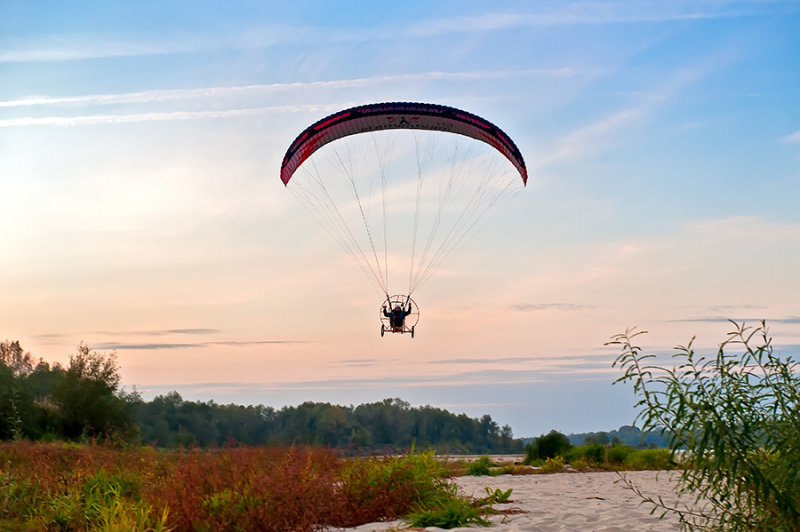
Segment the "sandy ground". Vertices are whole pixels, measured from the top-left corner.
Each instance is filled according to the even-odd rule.
[[[497,531],[603,531],[608,532],[669,531],[680,530],[678,518],[670,514],[659,520],[660,511],[650,515],[651,506],[641,503],[641,498],[625,487],[617,473],[610,472],[572,473],[470,477],[460,477],[455,480],[465,495],[486,496],[485,488],[506,490],[512,488],[511,503],[495,505],[498,510],[512,507],[523,509],[526,513],[492,517],[493,527],[485,530]],[[661,496],[665,503],[674,503],[677,499],[676,483],[679,473],[670,472],[641,471],[624,473],[630,480],[655,499]],[[404,529],[402,521],[379,522],[348,529],[348,531],[367,532]],[[477,530],[473,527],[452,530]],[[441,530],[437,528],[425,528],[431,531]]]

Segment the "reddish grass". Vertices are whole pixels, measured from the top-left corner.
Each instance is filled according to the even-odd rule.
[[[0,443],[0,529],[15,523],[21,529],[51,528],[55,522],[61,529],[84,530],[91,528],[87,499],[90,486],[115,484],[127,501],[147,504],[155,520],[167,508],[169,527],[175,530],[211,531],[216,530],[318,530],[324,525],[344,527],[403,516],[432,492],[443,487],[440,470],[430,455],[414,455],[409,458],[373,458],[339,459],[333,451],[316,447],[231,447],[209,450],[157,451],[151,448],[120,449],[99,445],[46,444],[21,441]],[[78,506],[53,517],[53,501],[62,500],[66,496]]]

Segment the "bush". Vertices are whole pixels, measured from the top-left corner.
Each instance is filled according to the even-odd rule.
[[[458,497],[454,491],[447,497],[443,497],[435,501],[430,501],[427,505],[418,507],[404,519],[411,527],[435,527],[447,529],[472,525],[487,526],[491,524],[484,515],[491,512],[491,508],[480,502]]]
[[[619,465],[624,463],[628,457],[637,452],[633,447],[626,445],[612,445],[608,450],[607,455],[607,459],[610,464]]]
[[[633,450],[633,452],[625,456],[623,462],[626,469],[639,470],[668,470],[676,467],[671,451],[664,449],[645,449],[643,450]]]
[[[733,322],[734,328],[711,359],[694,352],[693,342],[676,348],[677,366],[668,367],[656,364],[652,354],[643,354],[641,348],[632,342],[643,332],[630,330],[614,337],[609,344],[621,346],[622,352],[613,364],[625,372],[616,382],[632,382],[634,391],[640,398],[636,405],[645,430],[664,429],[669,436],[669,450],[673,453],[684,452],[680,492],[694,494],[711,506],[710,510],[698,507],[685,511],[676,510],[682,521],[726,530],[787,531],[800,530],[800,366],[790,358],[782,358],[774,354],[766,325],[762,320],[760,327],[753,328]]]
[[[525,464],[539,463],[541,460],[545,460],[549,458],[563,457],[571,447],[569,440],[565,435],[555,430],[551,430],[547,435],[542,435],[535,438],[532,443],[526,447],[526,455]]]
[[[327,523],[343,527],[356,525],[373,521],[398,518],[422,507],[437,506],[444,500],[449,500],[452,488],[446,477],[446,472],[431,452],[413,453],[408,455],[391,457],[348,460],[339,475],[341,482],[336,496],[342,508],[335,512]]]
[[[490,475],[490,469],[492,464],[488,456],[483,456],[478,459],[469,463],[466,470],[466,475],[475,476],[483,476]]]
[[[595,443],[572,447],[567,453],[565,457],[568,462],[575,467],[583,469],[589,467],[598,467],[604,464],[605,460],[605,446]]]
[[[560,457],[554,458],[547,458],[542,466],[542,473],[553,473],[560,472],[564,470],[565,462],[564,458]]]

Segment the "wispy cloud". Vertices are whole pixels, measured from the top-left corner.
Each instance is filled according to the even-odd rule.
[[[87,95],[66,97],[56,96],[31,96],[10,100],[0,101],[0,108],[13,109],[28,109],[57,107],[84,108],[113,105],[138,104],[153,105],[172,102],[184,103],[193,100],[209,100],[209,106],[218,107],[227,98],[233,103],[247,97],[257,97],[270,93],[282,92],[296,96],[297,91],[304,89],[311,90],[309,98],[318,99],[318,89],[336,90],[425,81],[494,80],[512,78],[528,78],[533,76],[568,77],[580,75],[571,68],[551,69],[502,70],[497,71],[431,72],[323,81],[186,89],[144,91],[128,93]],[[82,126],[231,118],[247,117],[273,113],[298,112],[331,112],[357,102],[330,102],[325,104],[315,103],[231,108],[223,109],[158,111],[127,113],[97,113],[61,116],[26,116],[0,119],[0,128],[47,126]]]
[[[68,126],[114,124],[169,121],[245,117],[280,112],[302,112],[323,110],[334,111],[338,106],[307,105],[303,106],[278,106],[223,110],[219,111],[187,111],[122,114],[103,114],[67,117],[29,117],[0,120],[0,128],[34,126]]]
[[[544,311],[548,310],[569,311],[576,311],[594,308],[593,306],[589,305],[566,303],[541,303],[537,304],[531,303],[525,303],[523,304],[516,304],[511,306],[514,310],[526,312],[533,311]]]
[[[111,94],[97,94],[67,97],[51,96],[30,96],[12,100],[0,101],[0,108],[8,108],[42,106],[88,106],[151,103],[158,103],[196,99],[213,99],[248,96],[258,96],[269,93],[280,92],[291,92],[301,89],[348,89],[379,85],[391,85],[403,82],[493,80],[535,77],[566,78],[580,75],[580,71],[567,67],[562,68],[506,70],[483,70],[456,72],[437,71],[323,81],[281,83],[220,87],[207,87],[188,89],[156,90]]]
[[[546,152],[543,156],[538,158],[534,168],[536,170],[567,160],[572,160],[591,151],[597,151],[607,143],[606,139],[614,137],[613,132],[620,130],[640,120],[648,109],[647,105],[637,105],[627,109],[623,109],[607,115],[585,125],[558,139],[554,146]]]
[[[651,117],[661,108],[673,101],[680,93],[715,72],[735,62],[742,52],[740,43],[734,41],[722,44],[719,48],[704,56],[696,58],[692,63],[666,73],[663,77],[652,84],[652,89],[636,94],[628,105],[599,116],[559,138],[547,149],[542,152],[530,169],[534,171],[567,161],[571,162],[586,155],[602,152],[608,149],[610,145],[620,142],[619,138]]]
[[[599,362],[587,364],[580,368],[571,367],[560,370],[495,370],[458,373],[446,375],[425,375],[391,376],[370,378],[318,380],[283,382],[200,382],[189,385],[195,389],[215,393],[220,391],[231,392],[244,392],[255,393],[273,391],[307,391],[385,389],[400,388],[435,387],[486,386],[500,384],[525,384],[550,381],[563,376],[573,380],[581,378],[600,379],[608,379],[608,374],[618,371],[608,364]],[[137,386],[143,389],[156,388],[140,382]],[[157,387],[165,390],[173,388],[168,385],[158,385]]]
[[[442,364],[447,365],[454,364],[498,364],[519,363],[536,361],[538,359],[534,357],[499,357],[495,358],[490,357],[486,358],[461,358],[449,359],[431,360],[426,363],[437,365]]]
[[[176,349],[199,348],[211,346],[219,346],[242,347],[259,345],[282,344],[297,344],[308,343],[304,340],[261,340],[257,341],[218,341],[187,343],[131,343],[111,342],[92,344],[92,348],[96,349],[113,350],[167,350]]]
[[[459,32],[496,31],[524,27],[543,27],[585,25],[630,24],[740,17],[762,14],[767,9],[791,9],[791,6],[783,6],[778,3],[768,4],[757,0],[746,1],[702,3],[689,1],[660,2],[656,1],[632,2],[625,1],[607,2],[581,2],[559,3],[552,7],[548,3],[530,4],[534,8],[521,11],[497,12],[426,20],[420,21],[408,31],[414,35],[428,36]]]
[[[347,27],[324,25],[278,25],[256,21],[222,33],[206,27],[193,32],[173,31],[164,33],[132,32],[60,33],[28,40],[7,38],[2,44],[0,63],[69,61],[124,57],[143,57],[160,55],[206,53],[223,50],[253,50],[300,43],[322,45],[331,43],[380,41],[404,37],[443,37],[450,34],[504,31],[515,28],[650,23],[753,16],[768,13],[797,12],[797,4],[792,2],[765,2],[761,0],[747,0],[699,2],[689,0],[665,2],[653,0],[638,2],[631,1],[535,3],[524,9],[472,13],[453,17],[421,18],[399,26],[392,23]]]
[[[755,324],[760,323],[763,318],[767,323],[794,324],[800,324],[800,317],[769,318],[763,317],[756,318],[752,317],[744,318],[740,317],[736,318],[728,316],[704,316],[700,317],[696,317],[672,320],[668,321],[677,322],[697,322],[720,323],[725,323],[732,320],[738,323],[748,323]]]
[[[339,366],[360,367],[370,367],[380,365],[381,361],[377,359],[349,359],[347,360],[342,360],[335,365]]]
[[[500,31],[514,27],[649,21],[719,16],[727,11],[723,9],[700,13],[692,4],[663,3],[647,5],[649,9],[633,8],[630,3],[603,3],[599,7],[588,1],[535,12],[505,12],[481,13],[459,17],[424,19],[399,27],[376,26],[343,28],[320,25],[308,25],[276,26],[264,23],[238,27],[236,31],[229,31],[223,34],[207,29],[194,32],[173,31],[159,34],[144,32],[111,33],[107,32],[83,33],[59,33],[28,40],[6,39],[0,52],[0,63],[70,61],[122,57],[137,57],[172,54],[204,53],[219,50],[250,50],[302,42],[324,43],[377,41],[391,39],[399,35],[416,36],[440,36],[452,33],[488,31]]]
[[[6,41],[0,54],[0,63],[59,61],[65,61],[119,57],[155,55],[159,54],[188,52],[198,48],[198,43],[190,39],[175,40],[170,45],[163,39],[159,39],[151,35],[130,35],[123,38],[101,34],[73,34],[65,33],[51,35],[31,41]]]
[[[800,143],[800,130],[797,131],[783,138],[784,142]]]
[[[180,329],[144,330],[138,331],[99,331],[95,334],[110,335],[141,336],[161,336],[177,334],[178,335],[203,335],[219,333],[221,331],[217,329],[207,328],[182,328]]]

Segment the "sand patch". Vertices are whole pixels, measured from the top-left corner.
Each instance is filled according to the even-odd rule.
[[[486,495],[485,488],[513,490],[510,504],[495,505],[496,509],[519,508],[527,513],[493,516],[490,520],[496,525],[485,530],[500,532],[525,531],[595,531],[599,532],[670,531],[680,530],[678,518],[669,514],[662,519],[657,518],[660,512],[650,515],[651,505],[641,504],[641,498],[625,487],[615,472],[593,472],[589,473],[562,473],[554,474],[485,476],[479,477],[466,476],[455,479],[464,494],[479,497]],[[657,471],[637,471],[623,473],[645,492],[654,498],[662,497],[665,503],[677,502],[677,488],[678,472]],[[376,532],[399,529],[400,521],[372,523],[346,530],[360,532]],[[451,529],[461,531],[477,531],[478,527]],[[416,530],[441,530],[436,527]]]

